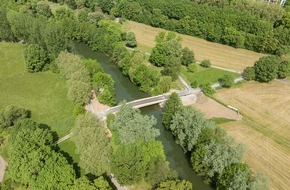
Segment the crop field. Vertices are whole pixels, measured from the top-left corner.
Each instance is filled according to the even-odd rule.
[[[50,72],[31,73],[27,73],[24,61],[23,52],[24,44],[8,43],[0,42],[0,49],[0,107],[4,107],[8,105],[14,105],[31,110],[32,114],[32,119],[45,124],[52,128],[52,130],[56,131],[60,137],[68,133],[74,121],[73,114],[73,106],[71,102],[67,100],[66,96],[67,92],[65,81],[59,74],[54,74]]]
[[[226,74],[232,75],[235,79],[236,78],[240,76],[239,74],[226,71],[214,68],[204,68],[198,65],[197,66],[198,68],[196,72],[192,73],[187,71],[187,68],[183,66],[181,69],[181,76],[185,78],[190,85],[191,83],[192,85],[193,81],[197,81],[198,85],[208,83],[212,84],[218,82],[218,79],[222,77]]]
[[[238,108],[245,116],[242,121],[233,122],[222,124],[229,134],[231,136],[248,147],[246,153],[245,160],[251,167],[255,171],[263,171],[270,177],[270,189],[288,189],[290,186],[290,179],[289,181],[290,171],[290,119],[289,115],[290,111],[290,84],[275,81],[268,84],[263,84],[255,82],[249,82],[230,89],[223,89],[218,91],[215,97],[223,102]]]
[[[199,38],[186,35],[181,35],[183,40],[182,43],[183,47],[187,47],[194,51],[197,61],[201,61],[205,59],[209,59],[213,65],[222,67],[232,69],[236,71],[241,71],[245,68],[253,65],[255,61],[262,57],[266,55],[264,54],[258,53],[251,51],[243,49],[237,49],[229,46],[223,45],[217,43],[209,42],[205,40]],[[124,25],[124,27],[127,31],[131,31],[135,33],[138,45],[137,49],[145,51],[150,52],[155,45],[155,36],[161,31],[166,31],[159,28],[155,28],[147,25],[131,21],[127,21]]]

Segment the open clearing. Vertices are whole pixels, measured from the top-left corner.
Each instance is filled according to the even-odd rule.
[[[64,78],[59,75],[49,72],[31,73],[27,73],[23,55],[24,44],[8,43],[0,42],[0,107],[4,107],[8,105],[13,105],[25,108],[31,110],[32,114],[32,118],[36,121],[47,125],[61,137],[69,132],[74,122],[73,113],[73,105],[66,97],[67,91]]]
[[[289,115],[290,111],[290,84],[274,81],[268,84],[263,84],[255,82],[250,82],[228,89],[219,90],[214,96],[216,98],[232,106],[239,108],[246,118],[241,121],[228,123],[222,125],[228,132],[233,137],[238,141],[248,146],[248,149],[246,153],[245,161],[256,171],[265,171],[270,178],[270,185],[271,189],[289,189],[290,185],[290,132],[290,119]]]
[[[208,83],[213,84],[219,81],[217,80],[222,77],[226,74],[233,76],[233,78],[235,78],[240,77],[240,74],[230,72],[214,68],[204,68],[198,65],[197,66],[197,71],[193,73],[187,71],[187,68],[184,66],[181,67],[181,73],[180,71],[181,76],[191,84],[195,81],[198,83],[198,86],[202,84]]]
[[[8,105],[13,105],[28,109],[32,112],[31,118],[38,122],[49,126],[52,130],[56,132],[59,138],[69,133],[70,130],[74,123],[73,110],[73,105],[66,97],[67,92],[65,80],[58,74],[54,74],[50,72],[28,73],[26,70],[23,54],[24,45],[17,43],[10,43],[0,42],[0,108],[6,107]],[[72,149],[74,142],[70,141],[60,146],[63,151],[68,152],[73,156],[74,161],[78,161],[77,157]],[[7,155],[6,148],[2,147],[0,151],[6,160]],[[4,142],[8,142],[6,138]]]
[[[237,49],[229,46],[223,45],[217,43],[209,42],[205,40],[199,38],[186,35],[181,35],[183,40],[182,45],[189,48],[194,51],[197,61],[201,61],[205,59],[209,59],[213,65],[235,70],[237,71],[241,71],[245,68],[253,65],[255,61],[262,57],[266,55],[264,54],[258,53],[251,51],[243,49]],[[147,25],[131,21],[127,21],[124,25],[127,31],[131,31],[135,33],[138,45],[138,49],[145,51],[150,52],[155,45],[155,36],[161,31],[166,31],[159,28],[155,28]]]
[[[194,107],[201,111],[205,114],[206,118],[210,119],[215,118],[224,118],[232,120],[241,120],[242,118],[243,117],[239,114],[237,114],[237,112],[230,109],[209,98],[202,93],[200,93],[197,95],[197,99],[196,103],[192,105]]]

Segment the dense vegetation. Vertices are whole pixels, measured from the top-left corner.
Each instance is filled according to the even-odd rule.
[[[163,115],[163,122],[175,137],[176,142],[183,148],[184,152],[191,155],[192,168],[198,173],[204,177],[204,179],[214,184],[219,189],[254,189],[258,190],[267,189],[267,184],[264,177],[261,177],[261,174],[254,176],[247,165],[241,162],[243,151],[243,147],[228,137],[225,131],[209,120],[207,120],[201,112],[192,107],[186,107],[181,104],[177,94],[173,93],[170,98],[166,103]]]
[[[12,187],[39,189],[78,189],[82,187],[85,189],[91,188],[96,189],[111,189],[107,181],[102,176],[93,178],[95,179],[94,184],[86,177],[78,178],[74,167],[59,150],[58,146],[54,143],[55,137],[49,127],[27,118],[29,115],[29,111],[24,109],[11,106],[6,108],[1,112],[2,118],[5,118],[6,128],[1,130],[8,130],[10,133],[8,144],[9,168],[8,167],[9,180],[7,180],[1,184],[1,189],[11,189]]]
[[[247,67],[244,71],[243,75],[246,80],[256,80],[260,82],[269,82],[277,78],[283,79],[284,78],[290,76],[290,61],[288,60],[283,60],[279,57],[275,56],[266,56],[268,57],[263,57],[256,61],[253,67]]]
[[[157,27],[163,28],[181,33],[200,37],[210,41],[217,42],[239,48],[244,48],[255,51],[276,54],[282,54],[289,53],[290,39],[289,16],[290,14],[277,5],[273,5],[267,6],[261,2],[256,4],[249,1],[238,0],[234,1],[223,1],[209,0],[205,1],[193,0],[194,1],[182,0],[178,1],[172,0],[160,0],[156,1],[144,0],[138,0],[110,1],[110,3],[104,3],[107,1],[97,0],[98,4],[105,12],[110,13],[116,16],[125,18]]]

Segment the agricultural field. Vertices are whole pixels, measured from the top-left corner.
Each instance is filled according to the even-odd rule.
[[[232,88],[219,90],[214,96],[216,98],[227,104],[231,105],[238,108],[244,116],[244,120],[222,124],[221,126],[225,128],[229,134],[231,136],[239,142],[247,145],[245,160],[251,167],[255,171],[263,171],[270,177],[270,189],[288,189],[290,186],[289,175],[290,177],[290,167],[289,163],[290,157],[290,119],[289,115],[290,111],[290,84],[274,81],[268,84],[263,84],[255,82],[248,82]]]
[[[262,57],[266,55],[264,54],[258,53],[251,51],[243,49],[237,49],[229,46],[223,45],[217,43],[209,42],[205,40],[199,38],[186,35],[179,35],[183,38],[182,45],[185,47],[187,47],[194,51],[197,61],[201,61],[205,59],[209,59],[213,65],[219,66],[237,71],[241,71],[245,68],[253,65],[255,61]],[[155,46],[155,36],[161,31],[166,31],[159,28],[155,28],[147,25],[131,21],[127,21],[124,25],[124,27],[127,31],[131,31],[135,33],[138,45],[137,49],[148,52]]]
[[[193,73],[187,71],[187,68],[184,66],[182,66],[181,71],[181,76],[191,84],[195,81],[197,81],[198,85],[208,83],[212,84],[218,82],[218,79],[222,77],[226,74],[232,75],[235,79],[236,78],[240,76],[239,74],[226,71],[214,68],[204,68],[198,65],[197,66],[197,71]]]
[[[43,124],[48,125],[51,129],[57,133],[58,137],[61,137],[67,134],[70,130],[74,123],[73,110],[73,104],[66,99],[67,92],[65,79],[58,74],[50,73],[52,72],[28,73],[26,70],[23,54],[24,45],[17,43],[9,43],[1,42],[0,47],[0,108],[4,107],[8,105],[13,105],[31,110],[32,114],[32,119]]]

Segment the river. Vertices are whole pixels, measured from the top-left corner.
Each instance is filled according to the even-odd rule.
[[[157,123],[156,128],[160,129],[160,136],[156,139],[161,141],[164,147],[166,158],[170,165],[170,168],[177,171],[180,177],[189,181],[193,184],[193,189],[198,190],[210,190],[214,189],[208,185],[203,183],[201,178],[192,170],[190,165],[189,160],[186,155],[185,156],[181,147],[175,143],[173,136],[170,132],[166,130],[162,124],[162,118],[161,109],[159,105],[155,105],[147,107],[141,109],[143,114],[152,115],[157,119]],[[145,93],[140,91],[129,79],[122,74],[117,65],[112,62],[108,56],[103,53],[90,51],[92,50],[83,43],[79,43],[75,42],[74,51],[85,58],[95,59],[100,63],[106,73],[110,74],[115,82],[115,86],[117,99],[117,103],[123,100],[130,101],[142,98],[149,97],[149,95]]]

